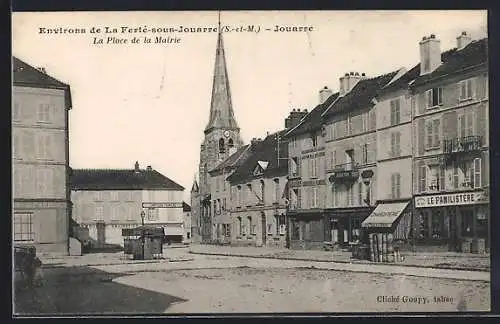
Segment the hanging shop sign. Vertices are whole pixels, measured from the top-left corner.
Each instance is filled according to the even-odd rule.
[[[486,194],[482,192],[470,192],[447,194],[442,194],[429,196],[425,196],[415,197],[415,208],[435,207],[444,206],[465,205],[488,203],[488,198]]]
[[[345,181],[352,181],[358,179],[359,175],[359,171],[357,170],[345,170],[341,171],[335,171],[329,178],[330,183]]]
[[[371,170],[364,170],[363,172],[362,170],[361,176],[363,179],[372,178],[374,174],[375,173]]]
[[[145,202],[141,204],[143,208],[182,208],[183,206],[182,202]]]

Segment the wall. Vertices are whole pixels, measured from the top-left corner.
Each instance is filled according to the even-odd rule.
[[[21,87],[14,86],[12,102],[12,179],[14,204],[13,213],[32,213],[33,243],[41,253],[46,252],[66,254],[68,250],[68,204],[66,194],[67,155],[66,122],[67,111],[65,107],[64,90]]]

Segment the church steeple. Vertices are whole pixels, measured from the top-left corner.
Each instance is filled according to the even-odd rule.
[[[223,38],[220,19],[220,13],[219,11],[218,30],[218,38],[217,42],[213,81],[209,121],[205,129],[205,133],[209,132],[213,129],[240,130],[236,122],[232,105],[231,94],[225,56]]]

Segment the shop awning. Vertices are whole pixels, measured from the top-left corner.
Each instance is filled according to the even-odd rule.
[[[373,212],[362,222],[361,226],[364,228],[388,228],[392,227],[394,223],[401,215],[410,202],[411,201],[405,202],[389,202],[379,203]]]

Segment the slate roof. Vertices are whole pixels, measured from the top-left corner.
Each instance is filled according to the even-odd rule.
[[[473,41],[465,47],[460,50],[454,48],[441,54],[441,58],[442,64],[431,73],[418,77],[412,85],[414,87],[421,85],[434,79],[461,72],[465,69],[480,65],[484,65],[488,63],[488,38],[485,38]]]
[[[157,189],[166,190],[184,190],[184,187],[155,170],[147,170],[141,169],[136,173],[134,169],[73,169],[70,177],[71,189],[76,190],[153,190]]]
[[[322,115],[327,108],[338,98],[339,94],[338,92],[333,94],[322,104],[317,105],[314,109],[309,112],[299,123],[296,127],[293,128],[284,136],[288,137],[301,135],[301,134],[313,132],[321,129],[322,121]]]
[[[15,57],[13,57],[13,71],[12,78],[14,86],[22,86],[40,88],[56,89],[60,89],[65,90],[65,94],[66,108],[70,109],[72,105],[71,100],[71,95],[70,86],[62,82],[30,65]]]
[[[420,64],[417,64],[412,68],[400,77],[392,82],[383,87],[378,93],[378,96],[380,96],[391,92],[409,88],[409,86],[410,82],[414,80],[419,76],[420,72]]]
[[[213,169],[208,172],[212,173],[223,169],[229,167],[235,167],[239,165],[242,161],[240,159],[247,149],[249,149],[249,145],[248,144],[241,147],[234,153],[227,158],[227,159],[223,161],[219,164]]]
[[[283,130],[269,135],[263,140],[254,144],[251,155],[246,158],[241,164],[227,179],[230,183],[238,183],[250,180],[257,177],[252,174],[259,161],[265,161],[270,162],[263,174],[264,177],[269,177],[285,175],[288,173],[288,164],[286,160],[288,156],[288,144],[284,141],[283,137],[287,130]],[[277,135],[279,135],[281,139],[280,138],[279,156],[286,159],[281,160],[278,167],[277,140]]]
[[[335,101],[333,105],[328,108],[323,115],[323,117],[329,117],[336,114],[350,111],[356,109],[366,107],[372,104],[372,99],[378,94],[380,90],[392,80],[399,70],[398,70],[372,78],[360,80],[349,92]]]
[[[183,201],[182,204],[183,208],[183,212],[190,212],[191,210],[191,206]]]

